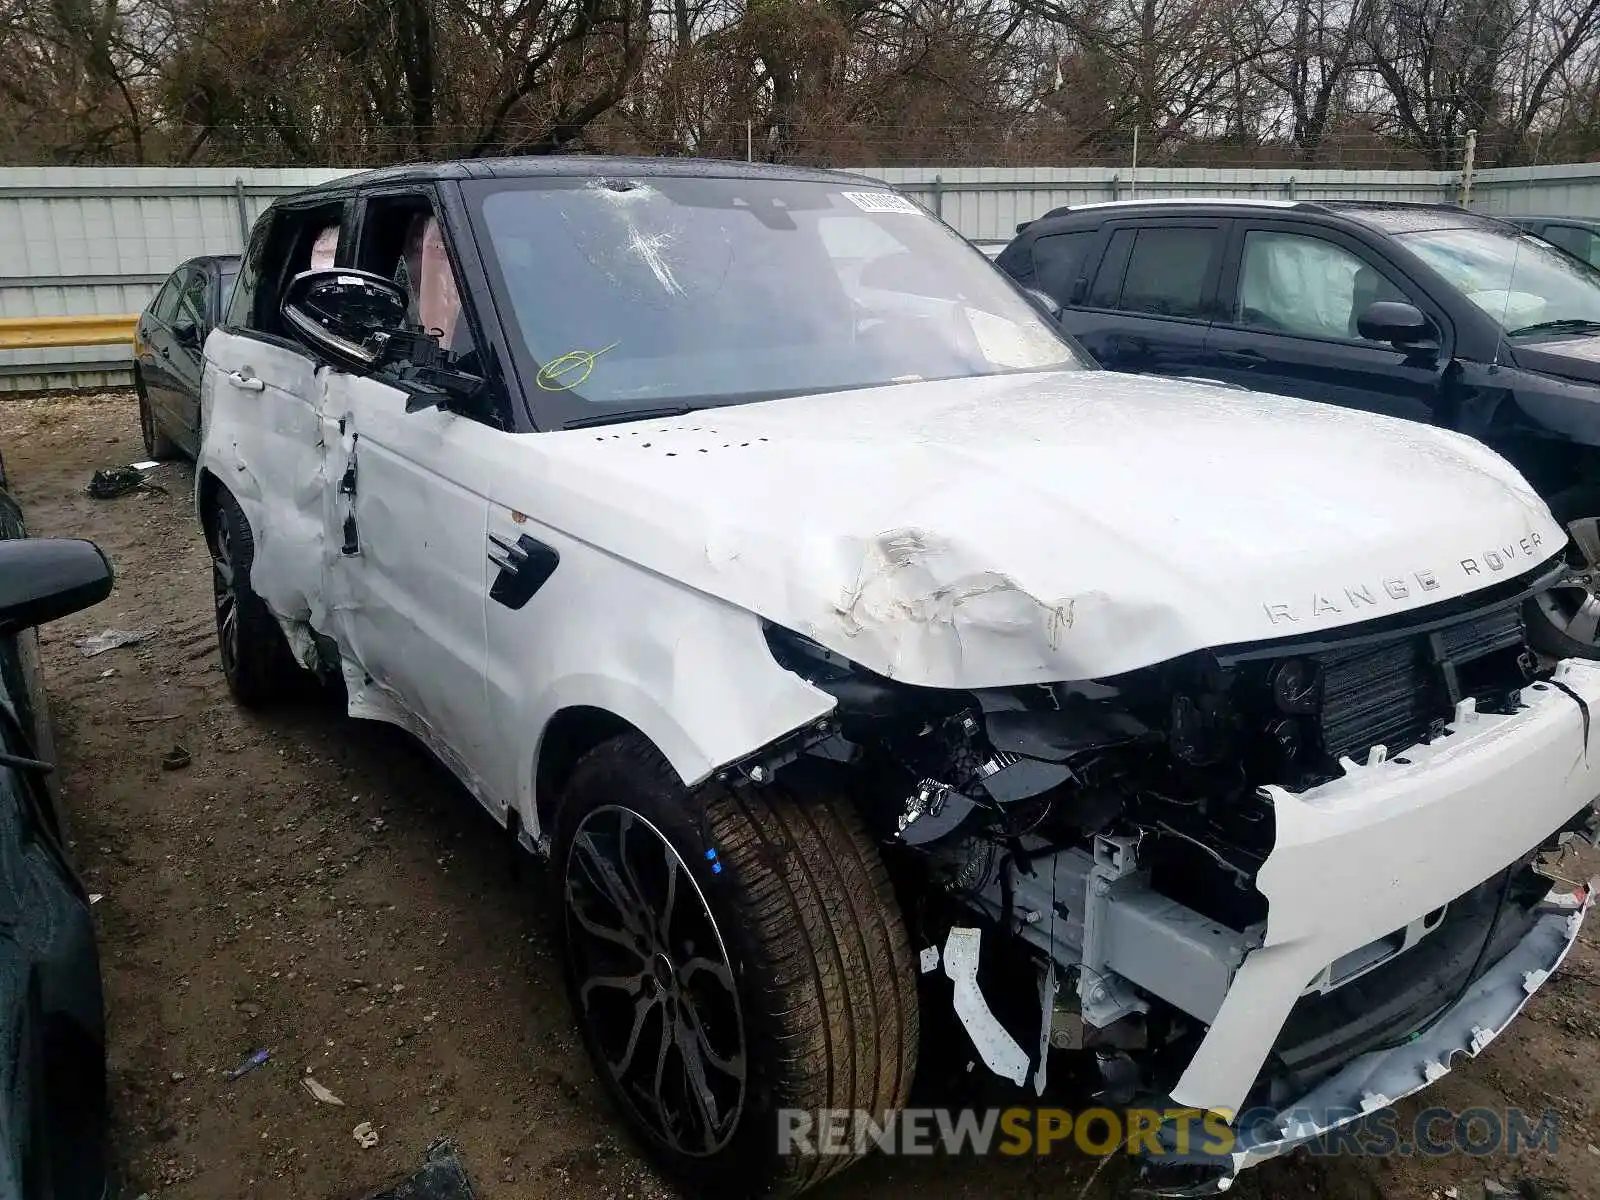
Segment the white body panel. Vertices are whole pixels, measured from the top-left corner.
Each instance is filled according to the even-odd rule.
[[[1509,465],[1479,443],[1447,431],[1322,405],[1199,384],[1090,371],[918,384],[709,410],[686,417],[517,439],[519,469],[497,496],[589,544],[809,636],[860,664],[904,682],[941,687],[999,686],[1105,677],[1202,648],[1287,637],[1434,604],[1531,569],[1565,542],[1544,504]]]
[[[406,414],[400,392],[312,369],[307,358],[221,333],[209,345],[202,468],[234,493],[257,536],[253,582],[304,655],[313,629],[340,644],[354,714],[399,722],[424,737],[502,821],[513,806],[536,837],[535,765],[550,718],[573,706],[600,709],[638,727],[689,784],[830,712],[833,700],[773,662],[760,618],[804,634],[866,667],[911,684],[967,689],[1105,677],[1209,647],[1288,637],[1432,605],[1518,575],[1554,555],[1565,540],[1543,503],[1501,458],[1460,435],[1349,411],[1211,386],[1089,371],[934,382],[709,410],[687,417],[549,434],[509,434],[443,411]],[[1459,895],[1535,845],[1600,790],[1587,762],[1579,711],[1567,696],[1546,688],[1516,717],[1476,717],[1447,742],[1296,796],[1274,790],[1279,839],[1259,878],[1270,909],[1266,946],[1248,957],[1176,1094],[1178,1102],[1223,1110],[1239,1105],[1300,990],[1327,963]],[[492,601],[488,538],[526,535],[557,550],[560,565],[523,608]],[[245,392],[217,380],[266,356],[298,395]],[[1567,665],[1563,680],[1600,706],[1600,668]],[[353,515],[358,552],[345,554],[345,524]],[[338,485],[353,462],[354,500]]]
[[[1177,1104],[1237,1112],[1306,983],[1329,963],[1445,905],[1533,850],[1600,793],[1600,747],[1591,763],[1587,722],[1572,697],[1545,684],[1523,692],[1527,708],[1511,716],[1470,713],[1450,727],[1454,736],[1405,750],[1406,764],[1392,760],[1351,770],[1343,777],[1298,795],[1268,786],[1277,825],[1274,848],[1257,875],[1257,887],[1269,902],[1265,944],[1246,958],[1201,1046],[1172,1095]],[[1569,659],[1554,676],[1594,710],[1600,706],[1600,664]]]

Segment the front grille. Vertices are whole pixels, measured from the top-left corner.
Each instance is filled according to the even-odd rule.
[[[1509,605],[1427,634],[1417,634],[1348,649],[1333,649],[1312,656],[1323,669],[1322,732],[1324,751],[1335,759],[1347,755],[1360,757],[1372,746],[1382,744],[1395,752],[1422,741],[1465,695],[1475,695],[1487,704],[1500,701],[1506,692],[1528,682],[1517,660],[1525,642],[1519,606]],[[1487,670],[1473,672],[1473,665],[1498,658]]]

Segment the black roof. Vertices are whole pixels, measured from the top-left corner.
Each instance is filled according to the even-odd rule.
[[[240,264],[241,256],[235,253],[223,253],[221,254],[206,254],[193,256],[185,260],[172,270],[177,271],[188,267],[209,264],[215,264],[219,269],[224,270],[235,268]]]
[[[1501,219],[1520,225],[1539,223],[1554,222],[1594,230],[1600,230],[1600,218],[1579,216],[1544,214],[1504,214]]]
[[[1272,211],[1308,215],[1323,214],[1353,220],[1390,234],[1427,229],[1458,228],[1499,224],[1497,218],[1465,210],[1456,205],[1335,199],[1311,201],[1221,196],[1099,202],[1054,208],[1035,221],[1019,224],[1018,233],[1032,224],[1087,213],[1191,212],[1209,215]]]
[[[499,158],[464,159],[384,167],[325,182],[284,197],[284,202],[311,195],[340,193],[352,189],[400,183],[424,183],[448,180],[627,176],[741,178],[864,184],[881,189],[889,186],[882,181],[858,174],[797,166],[710,159],[563,154]]]

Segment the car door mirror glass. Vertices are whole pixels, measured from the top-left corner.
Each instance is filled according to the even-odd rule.
[[[342,369],[359,374],[371,374],[383,361],[390,338],[406,333],[407,303],[404,293],[393,282],[369,272],[339,268],[306,271],[292,278],[280,306],[285,327],[308,349]]]
[[[110,594],[114,578],[110,564],[96,544],[87,540],[63,538],[27,538],[0,541],[0,636],[10,635],[98,604]]]
[[[1436,336],[1436,330],[1428,317],[1412,304],[1396,301],[1377,301],[1363,310],[1358,318],[1357,327],[1361,337],[1373,341],[1388,342],[1398,347],[1414,347],[1433,340]]]

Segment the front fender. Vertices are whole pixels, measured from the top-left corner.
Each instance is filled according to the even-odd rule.
[[[558,551],[560,564],[525,607],[513,611],[491,600],[487,607],[489,690],[497,727],[533,732],[534,746],[518,740],[510,767],[515,777],[493,782],[510,784],[525,828],[538,837],[537,766],[551,723],[562,711],[580,707],[601,710],[635,727],[657,747],[686,785],[694,786],[720,768],[830,713],[836,700],[776,663],[768,647],[758,615],[546,528],[533,533]]]

